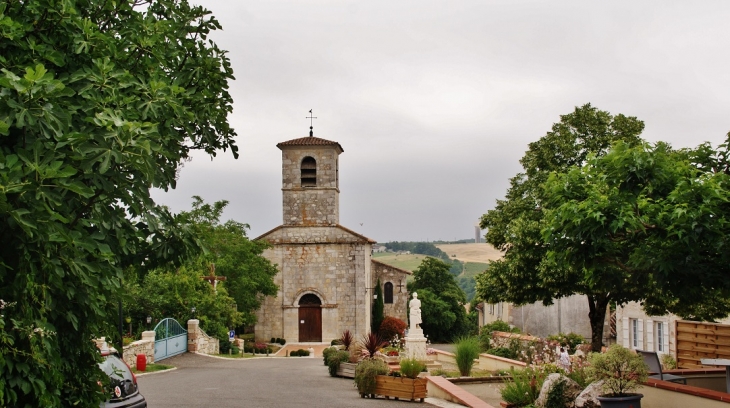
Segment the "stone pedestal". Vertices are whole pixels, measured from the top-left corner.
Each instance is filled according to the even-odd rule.
[[[405,339],[406,342],[405,347],[406,358],[414,358],[421,361],[426,361],[427,357],[426,350],[426,346],[427,340],[423,334],[422,328],[410,328],[408,335]]]

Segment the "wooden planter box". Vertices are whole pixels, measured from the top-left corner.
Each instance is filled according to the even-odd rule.
[[[397,377],[380,375],[376,377],[376,387],[375,394],[385,396],[386,400],[393,396],[396,400],[401,399],[413,401],[418,399],[422,403],[427,395],[427,380],[423,378],[412,379],[403,377]]]
[[[336,373],[338,377],[350,378],[354,378],[355,376],[355,369],[357,365],[356,363],[348,363],[342,362],[339,366]]]

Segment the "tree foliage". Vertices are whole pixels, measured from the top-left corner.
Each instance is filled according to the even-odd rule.
[[[469,327],[464,306],[466,299],[464,293],[457,284],[453,276],[449,272],[449,265],[438,259],[427,256],[413,274],[413,281],[408,283],[409,292],[417,292],[421,301],[422,321],[421,327],[432,342],[447,342],[458,336],[467,332]]]
[[[191,6],[184,0],[135,1],[67,0],[3,1],[0,3],[0,249],[0,298],[11,305],[4,307],[0,347],[0,405],[21,407],[54,406],[98,407],[103,396],[97,383],[107,378],[96,366],[98,355],[91,341],[112,317],[105,312],[108,301],[120,287],[123,267],[133,265],[146,269],[182,260],[195,242],[184,229],[176,228],[171,215],[150,198],[150,188],[174,189],[176,172],[193,151],[200,150],[214,156],[219,149],[230,149],[237,157],[233,131],[226,120],[232,108],[227,82],[234,77],[226,55],[206,37],[221,26],[204,8]]]
[[[384,305],[383,292],[380,279],[378,279],[376,285],[374,293],[375,294],[375,298],[372,303],[371,332],[380,334],[380,328],[385,318],[384,313]],[[385,337],[385,336],[381,334],[381,337]]]
[[[551,304],[553,299],[577,293],[586,293],[589,303],[594,349],[600,349],[602,323],[609,300],[605,292],[582,292],[576,291],[578,277],[572,276],[572,280],[556,277],[547,261],[549,246],[543,239],[542,231],[545,226],[545,211],[546,199],[544,185],[551,173],[565,173],[571,169],[584,164],[590,155],[600,156],[606,153],[614,142],[621,141],[632,147],[641,142],[639,135],[643,129],[643,122],[620,114],[615,116],[587,104],[562,117],[543,138],[530,144],[528,150],[520,161],[525,171],[510,179],[510,186],[504,200],[498,200],[495,208],[483,215],[480,225],[482,229],[487,229],[486,240],[497,248],[506,252],[504,258],[491,263],[489,269],[477,278],[477,296],[494,304],[501,301],[523,304],[541,301],[545,304]]]
[[[278,288],[273,279],[277,272],[276,267],[267,259],[260,255],[270,245],[263,241],[253,241],[248,238],[246,232],[249,225],[232,220],[221,223],[220,219],[228,201],[223,200],[210,204],[205,203],[199,196],[193,196],[192,211],[181,213],[178,217],[178,222],[189,227],[196,235],[204,248],[204,252],[186,263],[186,267],[198,270],[201,275],[207,275],[211,265],[215,266],[215,275],[227,277],[224,285],[236,304],[237,310],[242,313],[242,324],[251,325],[256,322],[255,312],[260,308],[263,297],[276,295]]]
[[[602,292],[618,303],[641,301],[649,314],[661,315],[671,312],[690,319],[711,320],[730,314],[729,244],[727,236],[730,231],[730,177],[726,172],[727,166],[718,157],[727,157],[727,143],[714,155],[707,155],[709,145],[705,144],[696,149],[676,151],[663,143],[631,147],[619,142],[613,150],[604,156],[590,158],[587,164],[561,175],[553,174],[545,186],[548,207],[543,235],[549,246],[545,269],[556,282],[563,279],[573,282],[576,293]]]

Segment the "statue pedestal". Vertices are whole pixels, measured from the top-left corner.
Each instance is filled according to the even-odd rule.
[[[427,340],[424,336],[421,328],[413,328],[409,330],[408,336],[405,339],[405,354],[407,358],[414,358],[421,361],[427,361],[426,346]]]

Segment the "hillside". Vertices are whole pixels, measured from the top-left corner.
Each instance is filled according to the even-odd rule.
[[[456,276],[457,284],[463,289],[469,301],[474,295],[474,288],[475,286],[474,277],[488,268],[488,262],[502,257],[502,253],[488,244],[464,243],[466,244],[440,244],[434,245],[439,249],[445,252],[452,259],[456,259],[464,263],[464,268],[462,273]],[[421,254],[398,255],[391,253],[374,253],[373,258],[381,262],[400,268],[413,271],[417,268],[426,256]]]
[[[465,262],[489,263],[491,261],[499,259],[503,256],[502,252],[498,250],[491,245],[486,243],[466,243],[462,244],[437,244],[435,246],[446,253],[453,258]]]

